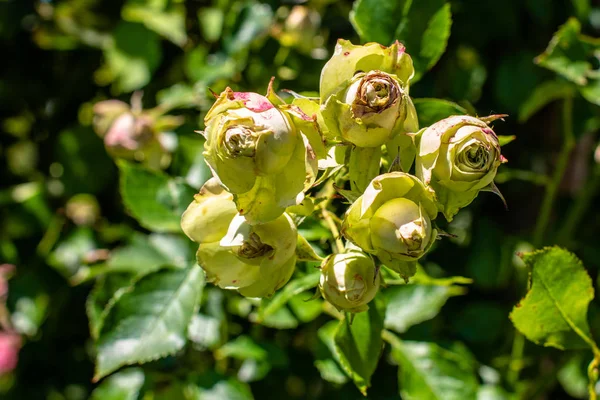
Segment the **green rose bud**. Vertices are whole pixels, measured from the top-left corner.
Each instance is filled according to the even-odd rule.
[[[346,238],[366,252],[377,256],[382,263],[398,272],[406,278],[415,274],[416,261],[426,253],[437,238],[437,232],[432,223],[438,213],[433,192],[427,188],[414,176],[401,172],[391,172],[379,176],[372,180],[361,197],[354,202],[347,212],[342,227],[342,232]]]
[[[290,217],[286,213],[272,221],[261,225],[250,225],[243,216],[238,214],[231,194],[224,190],[216,179],[212,178],[202,188],[182,216],[181,226],[186,235],[199,244],[197,255],[198,264],[206,271],[207,280],[223,288],[237,290],[243,295],[249,297],[263,297],[271,295],[289,280],[295,268],[296,258],[297,230]]]
[[[418,127],[414,106],[408,94],[409,88],[409,80],[414,74],[411,58],[404,51],[404,47],[397,42],[388,48],[374,43],[363,46],[355,46],[343,39],[337,43],[335,54],[323,69],[321,77],[321,89],[322,114],[331,139],[351,143],[359,147],[379,147],[398,134],[416,131]]]
[[[306,182],[316,175],[316,162],[308,144],[292,122],[289,116],[271,103],[266,97],[253,93],[237,93],[228,88],[219,97],[205,118],[206,129],[205,134],[206,138],[204,155],[207,162],[224,187],[232,193],[239,213],[245,216],[248,222],[253,224],[271,221],[281,215],[288,206],[297,204],[302,200]]]
[[[366,311],[368,308],[367,304],[375,297],[380,285],[380,278],[376,271],[375,265],[371,257],[359,251],[351,250],[345,253],[331,255],[324,260],[321,266],[321,274],[319,286],[321,293],[325,299],[341,311],[356,312]]]
[[[430,126],[422,132],[416,164],[416,174],[426,185],[430,185],[437,194],[438,206],[449,222],[461,208],[470,204],[481,190],[497,191],[493,181],[499,165],[506,161],[501,154],[498,139],[493,130],[488,126],[489,122],[502,116],[491,116],[483,119],[467,116],[451,116]]]

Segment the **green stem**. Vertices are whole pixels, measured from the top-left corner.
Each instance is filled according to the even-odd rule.
[[[332,234],[334,238],[338,254],[344,252],[344,245],[342,239],[341,241],[341,236],[336,224],[331,215],[331,211],[324,209],[323,208],[322,213],[323,218]]]
[[[519,375],[522,368],[523,362],[523,357],[525,342],[525,336],[515,329],[515,335],[513,339],[512,349],[511,354],[511,358],[510,362],[508,366],[507,376],[507,380],[514,389],[519,379]]]
[[[570,242],[576,229],[586,212],[595,196],[600,188],[600,164],[597,164],[594,169],[593,175],[589,183],[587,183],[579,194],[567,213],[564,224],[560,230],[556,242],[564,244]]]
[[[588,374],[589,382],[588,386],[589,398],[591,400],[597,400],[597,396],[595,388],[596,384],[598,380],[598,358],[596,354],[594,358],[588,367]]]
[[[561,180],[567,167],[570,154],[575,144],[572,121],[573,115],[573,97],[568,97],[564,99],[563,110],[563,137],[564,141],[552,179],[547,186],[546,191],[536,225],[534,233],[533,242],[534,247],[538,248],[544,243],[544,234],[547,229],[552,209]]]

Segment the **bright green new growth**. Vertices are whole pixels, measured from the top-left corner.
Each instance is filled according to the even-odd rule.
[[[349,209],[343,222],[342,232],[346,238],[367,252],[374,255],[384,264],[407,278],[415,274],[416,261],[425,254],[437,238],[437,232],[432,223],[438,213],[434,193],[415,177],[404,172],[391,172],[376,177],[369,185],[362,196],[357,199]]]
[[[250,225],[243,216],[237,214],[231,194],[225,191],[214,177],[206,183],[182,216],[181,227],[189,238],[200,244],[196,255],[199,265],[206,271],[207,280],[223,288],[237,290],[243,295],[249,297],[268,297],[289,280],[295,268],[297,235],[296,227],[286,213],[270,222],[259,225]]]
[[[420,142],[418,154],[416,160],[416,174],[426,185],[430,185],[435,191],[439,210],[443,213],[447,220],[451,221],[458,211],[472,202],[481,190],[496,191],[493,181],[500,163],[507,161],[500,155],[500,147],[497,136],[488,125],[488,121],[492,121],[503,116],[491,116],[483,119],[467,116],[451,116],[434,124],[423,130],[420,136]]]
[[[308,150],[302,135],[298,131],[287,114],[272,104],[266,97],[253,93],[237,93],[227,88],[219,97],[205,118],[206,129],[204,133],[206,138],[204,156],[214,173],[224,187],[233,194],[238,211],[252,224],[269,222],[280,216],[287,206],[295,205],[302,201],[307,176],[314,177],[315,161],[312,152]]]
[[[324,298],[339,310],[356,313],[364,311],[368,309],[367,304],[375,297],[380,285],[380,276],[376,272],[375,265],[371,257],[364,253],[355,250],[351,250],[345,253],[331,255],[324,260],[321,266],[321,274],[319,286],[320,291]]]

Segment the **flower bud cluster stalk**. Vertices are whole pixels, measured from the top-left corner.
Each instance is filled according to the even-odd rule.
[[[224,289],[234,289],[247,297],[269,297],[291,278],[297,261],[306,259],[307,241],[299,236],[296,224],[307,218],[321,218],[333,233],[337,250],[322,261],[319,291],[325,299],[340,311],[359,312],[366,310],[380,288],[379,270],[383,265],[408,280],[416,272],[417,262],[429,252],[438,237],[436,218],[440,212],[449,221],[483,191],[499,192],[493,182],[499,165],[506,161],[501,155],[499,140],[489,124],[503,115],[480,118],[468,116],[451,116],[420,130],[416,110],[409,95],[410,81],[414,74],[413,64],[403,45],[397,42],[388,47],[375,43],[358,46],[339,39],[333,56],[322,69],[319,99],[304,97],[294,93],[290,102],[286,102],[275,94],[270,83],[266,96],[227,89],[220,94],[206,116],[204,158],[214,174],[195,197],[182,217],[181,226],[188,237],[199,244],[197,259],[210,281]],[[352,203],[340,219],[329,208],[336,195],[334,187]],[[324,183],[322,189],[311,198],[311,189]],[[324,170],[317,180],[318,169]],[[347,240],[345,249],[341,237]]]

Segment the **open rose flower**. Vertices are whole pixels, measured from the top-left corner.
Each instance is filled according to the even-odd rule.
[[[384,264],[407,278],[415,274],[416,268],[416,261],[426,253],[437,238],[437,231],[432,224],[437,215],[437,209],[433,192],[424,186],[422,182],[413,176],[402,172],[391,172],[379,176],[372,180],[362,196],[357,199],[348,210],[343,222],[342,231],[345,237],[366,252],[376,256]]]
[[[238,214],[231,194],[224,190],[217,180],[213,178],[204,185],[182,216],[181,226],[185,234],[200,245],[197,254],[198,264],[206,271],[207,280],[225,289],[233,289],[248,297],[268,297],[290,280],[296,264],[296,245],[298,236],[295,225],[286,213],[267,223],[258,225],[250,225],[243,216]]]
[[[206,129],[204,133],[206,138],[204,156],[214,174],[228,191],[232,193],[239,213],[244,216],[248,222],[253,224],[269,222],[280,216],[288,206],[299,204],[303,198],[303,192],[308,181],[316,176],[316,161],[307,141],[293,123],[291,117],[270,102],[268,98],[255,93],[239,93],[227,88],[219,97],[205,118]]]
[[[349,41],[339,40],[334,55],[322,70],[320,87],[323,118],[332,139],[353,144],[359,147],[379,147],[398,134],[415,131],[419,128],[415,110],[409,95],[409,81],[414,73],[411,57],[406,54],[402,45],[397,42],[388,48],[375,43],[359,46],[352,45]]]
[[[488,123],[503,116],[491,116],[482,119],[469,116],[451,116],[430,126],[421,133],[419,150],[416,160],[416,174],[426,185],[430,185],[436,192],[439,207],[448,221],[452,220],[454,215],[462,208],[471,203],[482,189],[499,193],[493,182],[494,177],[500,164],[506,161],[501,154],[500,146],[496,135]]]
[[[325,299],[339,310],[350,312],[361,312],[368,309],[367,304],[375,297],[380,285],[380,276],[376,272],[375,264],[370,256],[360,251],[350,250],[345,253],[331,255],[325,259],[321,265],[321,275],[319,285],[320,292]]]

